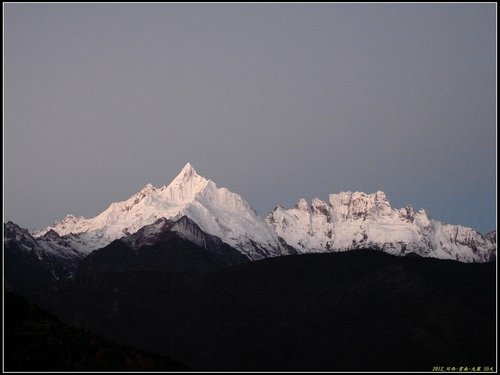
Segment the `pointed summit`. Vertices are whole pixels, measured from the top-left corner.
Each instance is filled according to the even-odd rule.
[[[181,170],[180,172],[172,182],[171,184],[175,181],[179,180],[182,181],[186,181],[192,178],[202,177],[198,175],[198,174],[192,165],[188,162]]]
[[[193,166],[192,166],[190,162],[187,162],[187,163],[182,169],[180,173],[186,176],[190,176],[197,175],[197,173]]]
[[[209,181],[203,177],[198,175],[192,165],[188,162],[176,177],[166,188],[164,194],[167,198],[170,201],[177,204],[183,204],[188,203],[194,199],[195,195],[206,187]]]

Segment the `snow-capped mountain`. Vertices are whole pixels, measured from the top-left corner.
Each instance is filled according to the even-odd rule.
[[[162,217],[175,220],[185,215],[192,220],[206,233],[219,237],[222,241],[235,248],[252,260],[287,254],[293,252],[264,221],[259,218],[242,197],[222,187],[217,187],[215,183],[197,174],[192,165],[188,162],[178,175],[169,185],[157,188],[149,183],[140,191],[125,201],[111,204],[105,211],[91,219],[69,215],[62,220],[36,233],[34,237],[40,237],[52,230],[61,235],[75,234],[92,250],[103,247],[114,240],[136,232],[146,225],[152,224]]]
[[[464,262],[484,262],[494,259],[496,252],[496,232],[484,236],[473,229],[457,225],[451,225],[432,220],[424,210],[414,212],[411,206],[398,209],[393,209],[384,193],[343,192],[329,195],[328,203],[316,198],[309,204],[302,198],[293,209],[278,207],[262,221],[242,197],[197,174],[193,167],[188,163],[169,185],[157,188],[149,183],[140,191],[125,201],[114,203],[96,217],[89,219],[70,215],[35,234],[36,238],[43,241],[53,238],[51,244],[61,242],[54,235],[61,236],[65,244],[78,251],[89,251],[104,247],[114,240],[130,235],[162,218],[175,221],[184,216],[193,221],[203,232],[217,237],[252,260],[295,253],[343,251],[371,247],[396,255],[412,253],[427,257],[458,260]]]
[[[380,191],[373,194],[367,194],[360,192],[344,192],[329,195],[328,203],[314,198],[309,206],[305,199],[300,199],[294,208],[288,209],[279,206],[266,217],[266,222],[273,227],[277,234],[300,253],[340,251],[362,248],[376,248],[395,255],[402,255],[413,253],[426,257],[458,260],[464,262],[485,262],[494,258],[496,251],[496,233],[491,233],[485,236],[474,230],[460,225],[451,225],[432,220],[424,210],[414,212],[411,206],[393,210],[385,194]]]

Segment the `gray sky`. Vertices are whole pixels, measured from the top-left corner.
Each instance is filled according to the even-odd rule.
[[[299,197],[328,199],[328,194],[343,191],[386,192],[394,208],[410,204],[427,210],[433,219],[473,227],[484,233],[496,227],[496,4],[150,4],[4,4],[4,218],[27,228],[42,228],[70,213],[92,218],[114,202],[128,198],[149,182],[158,187],[170,182],[188,160],[204,176],[242,195],[263,218],[276,204],[292,207]]]

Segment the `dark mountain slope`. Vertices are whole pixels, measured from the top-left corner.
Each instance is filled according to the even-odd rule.
[[[183,273],[111,270],[101,273],[98,285],[84,282],[65,287],[56,294],[37,296],[62,318],[117,341],[144,349],[157,351],[169,357],[178,359],[194,369],[216,371],[226,370],[341,371],[367,370],[390,371],[431,371],[433,366],[494,366],[496,352],[495,263],[471,264],[414,257],[395,257],[380,252],[360,250],[342,253],[278,257],[231,267],[210,273]],[[86,279],[83,271],[78,277]]]
[[[29,252],[22,248],[20,244],[13,242],[4,242],[4,264],[5,274],[4,280],[6,289],[14,291],[17,290],[48,286],[54,283],[55,279],[52,269],[50,259],[38,257],[38,255],[32,251]]]
[[[179,363],[170,360],[153,353],[148,353],[124,346],[120,346],[100,338],[93,334],[65,325],[52,315],[34,305],[27,302],[23,297],[10,293],[5,293],[5,350],[4,365],[6,371],[182,371],[188,369]]]
[[[219,239],[204,232],[191,220],[185,216],[176,221],[171,221],[163,218],[131,235],[115,241],[103,248],[92,252],[80,262],[76,274],[77,281],[81,283],[90,283],[95,286],[99,284],[102,275],[108,273],[141,271],[184,272],[206,272],[215,271],[225,267],[250,261],[249,259]]]

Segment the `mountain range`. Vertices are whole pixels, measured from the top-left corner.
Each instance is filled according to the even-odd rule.
[[[111,205],[99,215],[90,219],[69,215],[45,228],[31,233],[11,222],[4,224],[4,242],[8,267],[14,270],[24,267],[36,268],[38,277],[44,280],[67,278],[72,276],[79,261],[92,252],[122,238],[126,241],[137,241],[137,236],[153,236],[162,231],[174,232],[209,251],[215,242],[205,240],[209,235],[233,251],[225,251],[242,259],[253,261],[270,257],[295,254],[344,251],[365,248],[372,248],[395,255],[404,256],[409,254],[465,262],[489,262],[496,258],[496,230],[484,235],[475,230],[459,225],[451,225],[431,219],[425,210],[414,211],[411,205],[398,209],[392,208],[385,194],[381,191],[371,194],[359,192],[344,192],[330,195],[327,201],[314,198],[310,204],[302,197],[294,207],[289,209],[278,206],[262,220],[241,196],[199,175],[188,162],[171,183],[158,189],[149,184],[128,199]],[[21,273],[9,272],[10,278],[22,278]],[[24,281],[12,280],[14,284]]]

